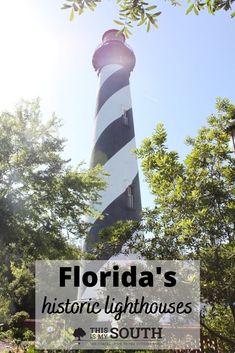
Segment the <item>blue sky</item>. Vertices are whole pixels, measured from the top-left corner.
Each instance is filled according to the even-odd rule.
[[[39,96],[42,101],[42,109],[45,120],[53,111],[63,119],[64,125],[60,133],[67,138],[66,157],[71,157],[74,165],[84,161],[88,163],[92,141],[92,128],[98,81],[91,64],[92,54],[100,42],[103,32],[114,27],[113,18],[117,17],[117,8],[114,1],[104,0],[94,13],[88,12],[82,16],[76,16],[73,22],[69,22],[69,12],[60,10],[61,1],[35,0],[13,1],[0,3],[0,41],[1,45],[0,66],[0,109],[10,109],[22,98],[29,99]],[[158,10],[163,12],[159,19],[159,30],[152,29],[150,33],[141,28],[133,31],[133,35],[128,41],[135,53],[137,61],[136,66],[131,76],[131,87],[137,146],[145,137],[150,135],[158,122],[164,122],[169,136],[169,147],[178,151],[183,158],[188,149],[184,144],[184,140],[187,135],[195,135],[197,131],[206,121],[206,117],[214,111],[215,100],[217,96],[228,97],[235,103],[235,19],[230,19],[229,14],[222,11],[214,16],[202,12],[198,17],[192,14],[185,17],[185,6],[174,8],[164,2],[159,2]],[[142,182],[142,198],[144,207],[151,204],[151,197],[144,182]]]

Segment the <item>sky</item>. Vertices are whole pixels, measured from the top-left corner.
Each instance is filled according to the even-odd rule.
[[[0,0],[0,110],[13,110],[14,105],[21,99],[41,98],[42,113],[45,120],[54,112],[64,121],[61,133],[67,140],[65,154],[76,166],[81,160],[89,164],[92,142],[93,123],[98,82],[97,76],[92,66],[91,62],[94,51],[101,41],[102,35],[106,30],[117,27],[112,21],[119,16],[115,0],[103,0],[94,13],[89,11],[81,16],[76,16],[73,22],[69,22],[69,11],[61,10],[62,0],[14,0],[8,1]],[[215,111],[215,101],[217,96],[226,97],[235,103],[235,19],[231,19],[228,13],[222,12],[212,16],[204,12],[198,16],[191,14],[185,17],[185,6],[174,8],[165,1],[159,2],[158,9],[162,14],[159,18],[159,29],[153,29],[148,33],[141,26],[133,30],[133,34],[127,42],[132,48],[136,56],[136,66],[131,75],[131,89],[137,147],[144,138],[151,135],[157,123],[163,122],[168,132],[168,144],[170,149],[177,150],[182,159],[190,149],[183,144],[186,136],[195,136],[199,128],[206,123],[206,117]],[[141,172],[141,184],[142,202],[144,207],[151,205],[152,199]]]

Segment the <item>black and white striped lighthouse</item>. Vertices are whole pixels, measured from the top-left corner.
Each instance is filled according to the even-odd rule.
[[[140,220],[141,202],[138,170],[136,157],[132,150],[136,148],[129,79],[130,74],[135,65],[135,56],[132,50],[125,43],[125,39],[124,35],[113,29],[104,33],[101,44],[96,50],[93,56],[93,66],[99,77],[99,85],[95,118],[93,150],[91,158],[90,167],[94,167],[98,164],[101,164],[109,175],[107,178],[107,189],[101,193],[101,204],[96,207],[97,211],[103,214],[103,219],[96,219],[93,223],[86,241],[86,251],[90,252],[99,238],[99,232],[106,227],[113,225],[116,221],[123,220]],[[104,254],[103,255],[104,259],[110,258],[113,254]]]

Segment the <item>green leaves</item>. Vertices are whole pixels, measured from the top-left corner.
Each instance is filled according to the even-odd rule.
[[[216,12],[222,10],[229,11],[231,10],[232,12],[232,2],[229,1],[231,0],[206,0],[205,2],[199,1],[201,0],[197,0],[193,2],[186,11],[186,14],[188,14],[193,10],[196,15],[199,15],[199,12],[206,9],[210,14],[214,15],[215,13]],[[230,16],[231,16],[232,19],[235,15],[235,14],[233,11]],[[192,0],[188,0],[188,3],[192,2],[190,1]]]
[[[72,7],[72,5],[64,4],[63,4],[61,8],[62,9],[67,9]]]
[[[61,8],[62,9],[71,9],[70,11],[70,15],[69,20],[72,21],[74,20],[75,14],[75,13],[79,13],[77,14],[80,15],[84,12],[85,9],[90,9],[88,10],[94,11],[98,3],[102,1],[100,0],[66,0],[66,3],[63,4]]]
[[[28,333],[21,323],[28,316],[33,317],[35,312],[34,301],[34,262],[38,259],[81,259],[81,249],[77,246],[78,240],[86,235],[90,224],[85,220],[86,216],[99,216],[90,206],[99,201],[99,193],[105,186],[103,179],[103,171],[100,166],[92,170],[87,170],[81,165],[74,169],[62,156],[64,148],[64,140],[58,136],[58,130],[62,124],[54,115],[44,124],[41,118],[39,99],[31,102],[22,101],[17,107],[14,114],[5,112],[0,115],[0,253],[0,279],[1,285],[0,298],[1,302],[0,315],[0,321],[8,325],[7,337],[18,340],[29,339]]]
[[[177,152],[169,151],[166,144],[167,134],[162,124],[158,125],[151,136],[145,139],[140,147],[136,152],[141,161],[142,168],[146,180],[154,198],[154,206],[144,211],[143,215],[142,232],[150,232],[151,236],[143,241],[140,234],[140,245],[134,246],[145,258],[176,259],[200,259],[202,264],[201,274],[202,292],[202,298],[212,305],[219,304],[228,307],[235,289],[234,275],[235,263],[235,234],[234,230],[235,208],[235,161],[234,154],[229,153],[229,136],[226,130],[228,122],[235,117],[235,107],[229,100],[219,98],[216,103],[217,113],[210,116],[207,125],[199,130],[196,137],[186,139],[191,146],[191,150],[184,160],[180,161]],[[232,332],[226,331],[228,336]],[[231,352],[231,348],[225,352]]]
[[[61,157],[64,147],[64,139],[58,137],[57,132],[61,122],[54,116],[45,124],[41,122],[39,101],[23,102],[19,105],[15,114],[2,113],[0,117],[0,209],[1,213],[0,222],[0,239],[1,249],[9,252],[10,256],[16,256],[20,251],[23,258],[58,257],[72,251],[67,243],[68,239],[85,235],[89,224],[84,221],[84,215],[94,215],[90,206],[91,202],[97,202],[99,198],[99,190],[104,188],[105,184],[102,180],[102,170],[98,166],[96,169],[87,171],[80,165],[77,170],[73,168]]]
[[[114,20],[114,24],[115,23],[121,26],[125,26],[125,23],[122,22],[117,20]]]
[[[158,18],[161,14],[161,10],[154,13],[157,7],[156,3],[151,3],[140,0],[116,0],[119,10],[119,18],[114,20],[114,23],[121,27],[122,33],[128,38],[132,34],[130,30],[134,25],[139,26],[145,26],[147,33],[153,27],[158,28]],[[232,8],[233,1],[229,0],[207,0],[204,2],[197,0],[191,3],[191,0],[186,0],[190,5],[186,11],[186,16],[193,11],[197,16],[203,10],[207,10],[210,14],[214,15],[216,11],[224,10],[227,11],[231,11],[231,18],[235,17],[235,13]],[[87,9],[94,11],[98,4],[101,0],[68,0],[62,5],[62,9],[71,9],[70,16],[70,21],[74,20],[75,13],[82,14]],[[181,2],[174,0],[170,0],[171,6],[181,6]]]
[[[194,8],[194,4],[191,4],[187,10],[186,13],[186,15],[190,13],[193,9]]]
[[[157,5],[148,5],[150,4],[143,1],[125,0],[123,0],[120,4],[120,20],[124,21],[126,27],[131,27],[133,23],[134,24],[138,26],[142,26],[142,25],[146,26],[146,30],[149,31],[151,27],[151,26],[158,27],[157,24],[157,18],[161,13],[160,11],[153,13],[153,12],[157,7]]]
[[[74,20],[74,8],[72,8],[70,14],[70,19],[69,17],[70,21],[72,21]]]
[[[147,11],[150,11],[158,7],[155,5],[147,7],[146,8],[145,10]]]
[[[140,147],[136,152],[141,161],[142,168],[145,178],[154,198],[154,206],[143,211],[142,224],[135,243],[131,246],[145,258],[150,259],[201,259],[201,302],[209,303],[209,311],[204,314],[204,321],[210,329],[209,333],[218,332],[225,338],[220,342],[223,352],[230,353],[234,345],[228,343],[234,342],[235,334],[234,326],[235,314],[233,303],[235,287],[235,232],[234,228],[235,210],[235,161],[234,154],[229,153],[229,136],[226,130],[229,121],[235,117],[235,106],[229,100],[218,98],[216,104],[217,113],[212,115],[208,119],[207,126],[201,128],[195,138],[187,138],[187,142],[191,147],[191,151],[181,163],[177,152],[169,151],[166,144],[167,134],[162,124],[158,125],[151,136],[145,139]],[[204,331],[207,336],[208,331]]]

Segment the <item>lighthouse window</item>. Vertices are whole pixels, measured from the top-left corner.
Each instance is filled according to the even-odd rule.
[[[124,111],[123,116],[123,121],[124,125],[128,126],[129,124],[129,119],[128,118],[127,111]]]
[[[130,185],[127,189],[128,202],[128,206],[129,208],[133,208],[134,206],[134,200],[133,193],[133,189]]]

